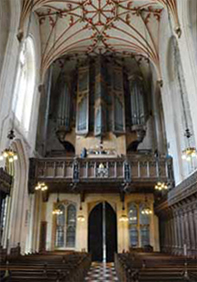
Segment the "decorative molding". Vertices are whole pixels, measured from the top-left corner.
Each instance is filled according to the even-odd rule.
[[[44,38],[42,49],[42,80],[52,62],[66,54],[71,53],[95,53],[99,54],[108,52],[113,53],[119,53],[129,56],[132,54],[144,57],[150,59],[156,70],[158,76],[158,80],[161,80],[161,75],[158,46],[159,40],[158,34],[159,34],[160,21],[163,10],[167,9],[171,14],[175,24],[177,33],[180,29],[176,0],[147,0],[146,2],[137,0],[132,1],[119,0],[121,1],[109,0],[84,0],[80,2],[76,0],[71,1],[51,0],[33,0],[35,1],[24,0],[20,18],[19,31],[19,38],[21,41],[24,33],[25,22],[29,19],[31,12],[35,13],[39,19],[41,33]]]

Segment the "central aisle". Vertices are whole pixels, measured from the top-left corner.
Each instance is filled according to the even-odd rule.
[[[95,263],[93,262],[89,271],[85,279],[85,282],[105,282],[105,281],[108,282],[118,281],[118,279],[116,275],[116,272],[114,267],[114,263]]]

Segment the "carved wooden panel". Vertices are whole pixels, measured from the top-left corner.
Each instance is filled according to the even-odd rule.
[[[131,163],[130,161],[131,171],[131,177],[133,178],[137,178],[139,174],[138,163],[137,161],[132,161]]]
[[[68,178],[72,178],[73,172],[73,165],[72,167],[73,163],[72,161],[69,162],[65,162],[65,177]]]
[[[58,177],[63,177],[64,175],[64,163],[62,162],[58,162],[56,163],[56,167],[55,176]]]
[[[87,176],[87,162],[82,162],[80,165],[80,178],[86,178]]]
[[[151,161],[150,164],[150,177],[154,177],[158,175],[157,174],[158,168],[157,170],[157,165],[156,161]]]

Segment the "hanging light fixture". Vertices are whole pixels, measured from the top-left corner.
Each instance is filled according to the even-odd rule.
[[[161,171],[159,159],[159,155],[157,152],[156,159],[158,170],[158,179],[157,183],[154,188],[159,191],[168,190],[168,184],[162,181],[160,175],[161,177]]]
[[[63,210],[62,212],[59,208],[57,208],[53,210],[52,213],[54,215],[59,215],[63,214]]]
[[[187,139],[188,148],[187,146],[182,152],[182,159],[187,161],[191,161],[192,159],[197,158],[197,151],[195,147],[190,146],[190,139],[192,135],[189,129],[187,128],[185,131],[185,136]]]
[[[81,214],[80,213],[77,217],[77,220],[80,222],[84,222],[85,221],[85,217]],[[82,211],[82,205],[80,201],[80,206],[79,210]]]
[[[143,207],[141,211],[141,214],[146,215],[151,215],[152,214],[152,210],[149,206],[147,201],[147,197],[145,193],[145,202]]]
[[[161,191],[164,190],[168,190],[168,186],[165,182],[161,182],[159,180],[155,186],[155,190]]]
[[[77,220],[81,222],[84,222],[85,220],[84,216],[82,215],[78,215]]]
[[[119,219],[120,222],[128,222],[128,220],[129,220],[127,215],[125,213],[124,199],[123,197],[122,206],[122,214]]]
[[[5,159],[6,160],[7,160],[11,163],[17,160],[18,159],[18,155],[17,155],[16,151],[13,150],[13,149],[9,147],[5,149],[1,152],[0,159],[1,161]],[[14,129],[11,129],[9,133],[8,134],[7,138],[10,140],[9,143],[12,143],[10,142],[15,138]]]
[[[48,190],[48,186],[43,182],[38,182],[36,186],[35,185],[35,190],[38,191],[38,190],[43,191],[44,191]]]
[[[60,200],[59,199],[59,193],[57,193],[57,200],[55,206],[57,207],[53,209],[52,214],[55,215],[59,215],[63,214],[63,211],[58,207],[59,205]]]
[[[122,214],[119,220],[121,222],[128,222],[129,219],[128,218],[126,214]]]
[[[146,206],[144,206],[141,212],[143,215],[148,215],[152,214],[152,211],[150,207]]]

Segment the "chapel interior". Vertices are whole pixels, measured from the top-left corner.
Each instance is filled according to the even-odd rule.
[[[0,0],[0,190],[0,281],[66,281],[70,282],[97,281],[148,282],[197,281],[197,82],[197,0]]]

